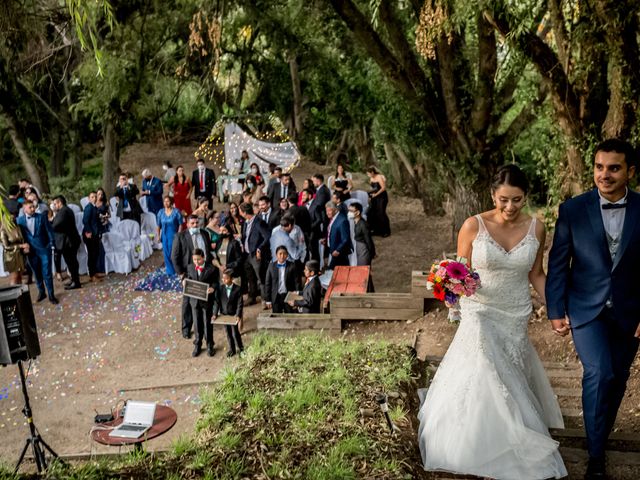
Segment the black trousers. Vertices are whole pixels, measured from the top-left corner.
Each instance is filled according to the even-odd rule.
[[[100,240],[97,235],[93,235],[90,239],[83,235],[85,244],[87,249],[88,259],[87,264],[90,277],[94,277],[98,270],[98,265],[100,246]]]
[[[265,280],[267,263],[264,258],[258,261],[255,255],[249,255],[244,263],[245,272],[247,280],[248,290],[248,295],[250,299],[254,299],[259,295],[265,301],[264,288],[264,282]]]
[[[70,246],[66,246],[61,253],[67,265],[67,269],[69,273],[72,282],[80,284],[79,273],[79,264],[77,258],[77,248],[73,248]],[[98,256],[99,254],[99,244],[98,242]],[[96,268],[97,266],[97,256],[96,258]]]
[[[195,334],[194,345],[202,345],[203,339],[205,340],[207,345],[214,345],[213,334],[213,327],[211,319],[212,311],[211,307],[191,304],[192,312],[192,316],[195,317]]]
[[[244,349],[238,325],[226,325],[225,327],[227,336],[229,351],[235,353],[238,351],[242,352]]]
[[[193,316],[192,309],[190,301],[190,297],[183,296],[182,309],[182,331],[183,335],[190,335],[193,324]]]
[[[289,305],[285,303],[286,293],[281,294],[277,294],[272,304],[272,313],[291,313],[292,311]]]

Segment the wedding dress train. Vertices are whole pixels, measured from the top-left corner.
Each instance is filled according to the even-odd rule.
[[[509,252],[492,239],[478,214],[479,232],[473,243],[472,265],[480,275],[482,286],[473,297],[460,299],[461,320],[456,334],[434,377],[419,413],[419,442],[425,470],[439,470],[509,480],[561,478],[568,474],[558,451],[558,444],[548,433],[548,428],[564,428],[562,415],[540,360],[528,337],[527,327],[532,308],[528,276],[540,245],[535,235],[535,218],[531,223],[528,234]]]

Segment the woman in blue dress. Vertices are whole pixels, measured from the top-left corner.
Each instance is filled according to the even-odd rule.
[[[176,273],[171,260],[171,254],[174,238],[180,227],[183,221],[181,212],[173,206],[173,199],[169,196],[165,196],[163,200],[164,208],[158,211],[157,215],[158,235],[161,239],[163,250],[166,272],[169,275],[175,275]]]

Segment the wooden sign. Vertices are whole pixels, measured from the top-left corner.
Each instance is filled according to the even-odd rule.
[[[291,301],[303,300],[303,296],[298,293],[299,292],[291,291],[293,292],[288,292],[285,298],[285,303],[289,303]]]
[[[207,301],[208,297],[208,290],[209,286],[207,283],[201,282],[194,280],[188,279],[184,279],[183,295],[186,296],[205,301]]]
[[[212,323],[215,325],[228,325],[233,326],[238,325],[238,321],[236,317],[231,315],[219,315]]]

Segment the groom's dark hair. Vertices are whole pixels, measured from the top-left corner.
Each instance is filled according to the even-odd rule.
[[[596,154],[601,151],[609,153],[610,152],[620,153],[624,154],[627,165],[629,167],[637,165],[637,153],[635,148],[628,142],[624,140],[616,138],[612,138],[603,141],[596,146],[595,152]]]
[[[525,195],[528,193],[529,185],[527,178],[523,171],[515,165],[509,164],[510,165],[505,165],[499,168],[492,180],[491,191],[494,192],[502,185],[506,185],[519,188],[523,191]]]

